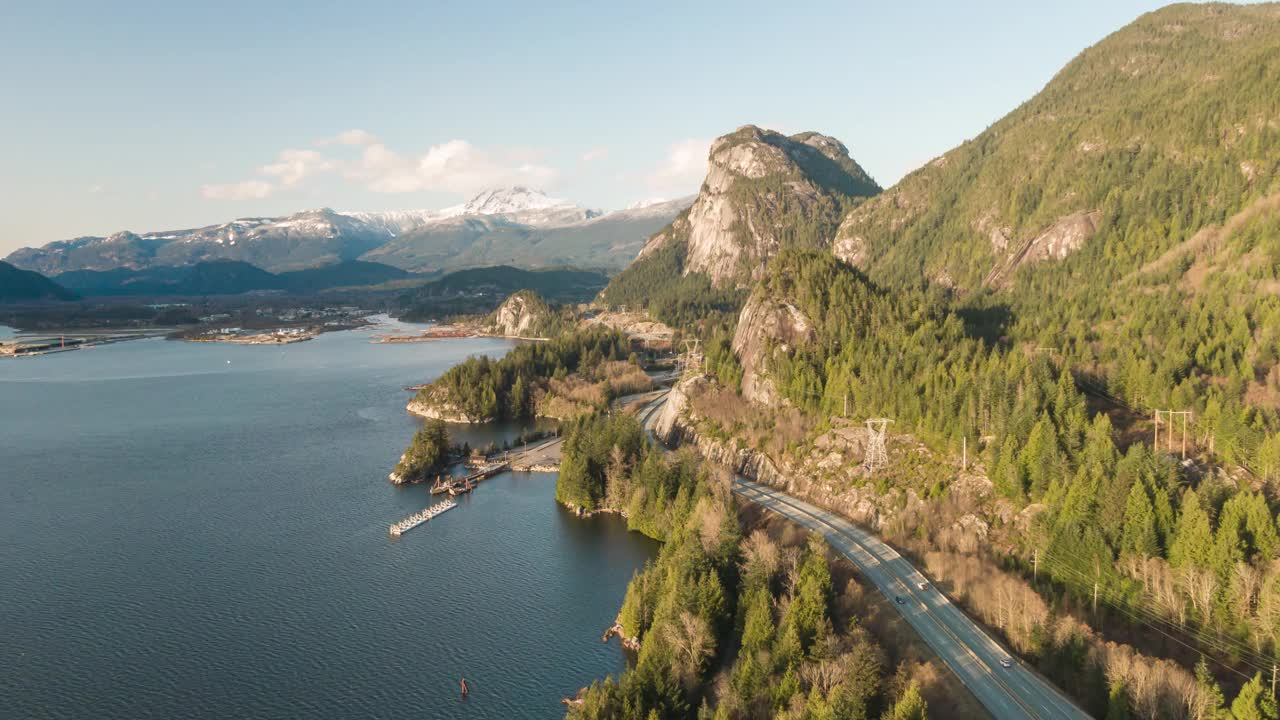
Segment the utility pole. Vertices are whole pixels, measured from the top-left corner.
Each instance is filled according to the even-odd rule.
[[[1273,697],[1273,701],[1275,698],[1276,691],[1277,669],[1277,665],[1273,662],[1272,672],[1271,689],[1271,693]]]
[[[1161,410],[1154,410],[1154,424],[1153,452],[1158,450],[1158,441]]]
[[[1093,591],[1093,601],[1092,603],[1093,611],[1096,615],[1098,592],[1099,588],[1098,581],[1095,580]]]
[[[967,471],[967,436],[962,436],[962,471]]]
[[[844,394],[844,400],[842,417],[847,417],[848,411],[848,393],[847,390]]]
[[[1181,416],[1182,421],[1181,457],[1185,460],[1186,454],[1187,425],[1192,415],[1191,411],[1171,411],[1166,411],[1166,415],[1170,418],[1170,427],[1167,433],[1171,441],[1172,425],[1172,416],[1176,415]]]
[[[1039,552],[1038,548],[1033,550],[1033,581],[1038,580],[1038,568]]]

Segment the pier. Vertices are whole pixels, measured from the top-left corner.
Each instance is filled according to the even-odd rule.
[[[498,462],[481,467],[475,472],[463,478],[462,482],[474,485],[480,481],[493,476],[509,468],[510,464],[507,460]]]
[[[393,537],[397,537],[425,522],[457,506],[455,502],[447,500],[431,506],[405,519],[389,526],[389,534]]]

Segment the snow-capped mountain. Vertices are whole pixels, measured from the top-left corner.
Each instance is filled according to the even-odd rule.
[[[76,270],[103,270],[188,265],[214,259],[241,260],[274,272],[302,269],[346,260],[368,259],[412,270],[432,270],[504,262],[529,266],[564,264],[623,267],[646,238],[684,209],[668,203],[605,214],[522,186],[482,192],[463,204],[442,209],[375,212],[337,212],[327,208],[309,210],[282,217],[241,218],[212,226],[137,234],[126,231],[103,237],[83,237],[15,251],[6,259],[15,266],[51,275]],[[554,237],[571,237],[573,241],[557,244]]]
[[[459,214],[492,215],[511,214],[534,209],[540,210],[552,208],[578,207],[571,202],[551,197],[540,191],[520,186],[510,188],[490,190],[481,192],[463,205]]]

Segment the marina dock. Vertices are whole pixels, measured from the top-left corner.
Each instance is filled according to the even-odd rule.
[[[510,463],[505,460],[481,467],[475,472],[463,478],[463,482],[474,484],[481,480],[491,477],[509,468]]]
[[[389,533],[392,537],[396,537],[457,506],[455,502],[447,500],[431,506],[405,519],[390,526]]]

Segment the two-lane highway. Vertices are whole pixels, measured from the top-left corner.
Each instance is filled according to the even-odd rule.
[[[1088,714],[1008,652],[929,583],[925,577],[893,548],[839,516],[759,484],[738,477],[734,485],[735,493],[823,535],[830,545],[845,555],[889,598],[901,597],[904,601],[893,605],[996,719],[1037,718],[1048,720],[1089,718]],[[1011,662],[1011,667],[1003,667],[1002,662]]]

